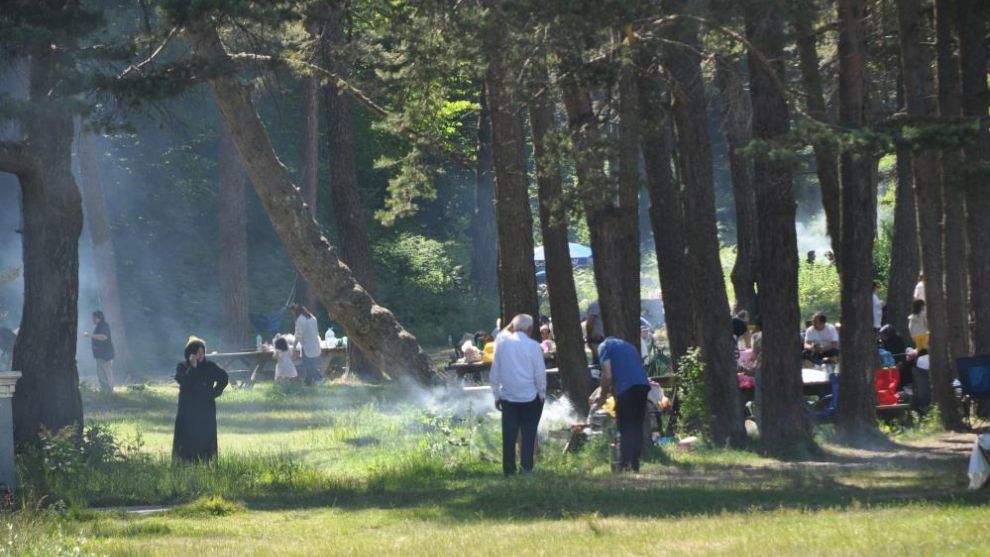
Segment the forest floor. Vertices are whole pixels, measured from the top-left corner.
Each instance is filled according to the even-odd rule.
[[[7,541],[0,534],[0,555],[40,554],[183,555],[433,555],[442,554],[603,555],[985,555],[990,542],[988,491],[967,492],[966,466],[974,434],[931,433],[921,429],[895,431],[890,446],[870,451],[838,447],[823,441],[820,461],[782,462],[747,451],[708,449],[652,451],[640,474],[611,475],[604,441],[591,443],[580,454],[562,454],[562,441],[553,435],[542,445],[535,474],[506,480],[499,472],[497,418],[487,398],[464,399],[457,392],[415,391],[336,384],[312,389],[281,390],[268,385],[226,392],[218,401],[220,460],[218,466],[172,467],[167,461],[177,390],[169,384],[119,392],[111,398],[88,392],[84,397],[88,424],[101,424],[126,442],[119,462],[78,471],[67,478],[47,476],[48,488],[66,503],[0,518],[10,524]],[[551,431],[563,428],[568,419],[565,407],[551,404],[546,415]],[[134,505],[157,505],[163,512],[133,513],[126,509]]]

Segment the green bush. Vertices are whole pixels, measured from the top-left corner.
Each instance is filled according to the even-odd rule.
[[[820,311],[826,314],[830,321],[839,321],[841,308],[840,301],[840,283],[836,266],[819,264],[811,265],[801,263],[799,269],[799,304],[803,320],[809,319],[813,313]]]
[[[417,336],[422,345],[445,345],[448,335],[456,341],[462,333],[481,329],[491,330],[498,312],[498,297],[482,298],[471,292],[462,262],[468,258],[467,252],[460,253],[461,248],[452,242],[443,242],[417,234],[401,234],[396,239],[376,245],[376,258],[380,265],[380,284],[377,296],[380,302],[394,312],[402,324]]]
[[[712,416],[707,406],[708,390],[705,374],[705,366],[701,357],[701,351],[697,348],[691,348],[686,355],[680,358],[678,368],[680,375],[680,412],[682,429],[689,434],[697,434],[709,440],[712,427]]]

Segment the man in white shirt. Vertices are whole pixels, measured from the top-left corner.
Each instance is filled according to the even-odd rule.
[[[825,315],[817,312],[812,318],[812,326],[807,328],[805,335],[804,350],[802,354],[802,358],[815,364],[821,363],[824,358],[835,358],[839,353],[839,337],[837,329],[832,325],[828,323]]]
[[[523,475],[533,470],[537,430],[546,396],[546,371],[542,350],[539,344],[530,337],[534,320],[529,314],[520,314],[514,317],[509,327],[498,336],[495,343],[495,353],[490,372],[490,381],[496,407],[501,413],[503,456],[503,473],[507,476],[516,475],[515,440],[521,435],[521,449],[520,462]]]
[[[307,308],[299,304],[292,306],[297,317],[295,324],[295,335],[301,356],[304,382],[308,385],[321,384],[325,381],[318,369],[318,364],[322,351],[317,320]]]

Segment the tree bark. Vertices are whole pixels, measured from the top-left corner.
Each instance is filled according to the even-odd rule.
[[[529,106],[529,112],[538,187],[539,212],[544,249],[550,305],[557,348],[557,364],[560,371],[564,389],[578,413],[584,416],[588,411],[588,397],[592,389],[582,337],[579,308],[568,244],[568,214],[563,194],[559,150],[553,143],[552,135],[556,129],[553,106],[549,97],[549,82],[545,65],[537,69],[530,89],[533,93]]]
[[[522,107],[516,87],[511,78],[514,72],[507,59],[508,47],[504,31],[495,24],[495,17],[501,13],[492,5],[491,21],[485,34],[484,47],[488,66],[485,78],[486,94],[490,109],[492,125],[492,149],[495,179],[495,201],[498,250],[498,271],[502,325],[506,326],[515,315],[525,313],[537,318],[539,309],[536,288],[532,215],[529,204],[527,166],[524,149],[525,141],[520,111]],[[538,337],[538,331],[533,330],[534,337]]]
[[[755,217],[759,244],[759,289],[761,298],[763,333],[760,374],[762,401],[760,408],[760,442],[770,454],[787,455],[802,454],[813,448],[810,425],[802,401],[801,363],[799,354],[794,348],[795,325],[801,322],[798,301],[798,259],[795,220],[796,206],[791,168],[788,163],[761,157],[753,162],[754,205],[759,214]],[[784,81],[784,38],[781,17],[784,7],[779,0],[749,2],[746,12],[747,34],[752,45],[773,63],[769,69],[750,51],[749,58],[752,110],[752,128],[754,139],[769,142],[782,141],[789,130],[789,117],[785,92],[778,88],[771,72],[775,72],[780,82]],[[737,90],[729,96],[742,94],[742,83],[728,87]]]
[[[987,84],[987,53],[985,40],[988,13],[985,9],[957,10],[960,47],[960,60],[962,91],[962,107],[964,116],[973,121],[978,132],[977,139],[966,145],[964,151],[967,168],[975,169],[974,175],[967,181],[966,192],[968,211],[970,298],[970,304],[974,322],[973,333],[973,349],[976,354],[990,354],[990,298],[981,286],[983,280],[990,276],[990,228],[987,224],[987,217],[990,213],[990,187],[986,187],[990,179],[990,119],[987,114],[990,100]]]
[[[341,259],[352,271],[357,280],[372,297],[376,290],[376,277],[366,221],[362,212],[360,190],[355,162],[354,133],[350,97],[328,85],[324,90],[327,130],[326,136],[330,176],[331,203],[338,239]],[[339,7],[331,7],[328,12],[321,39],[321,52],[324,66],[346,80],[350,71],[340,51],[345,45],[344,24],[345,10]],[[348,371],[363,380],[377,382],[384,379],[358,347],[348,344]],[[331,316],[336,319],[336,315],[331,312]]]
[[[891,267],[886,298],[888,323],[892,324],[901,336],[908,337],[907,324],[913,300],[913,292],[920,269],[917,217],[913,184],[911,153],[910,148],[904,145],[898,145],[896,151],[896,165],[897,187],[895,202],[894,225],[891,255]]]
[[[638,280],[632,293],[628,276],[631,257],[636,263],[635,277],[639,279],[637,230],[628,228],[622,221],[630,220],[635,224],[636,208],[616,204],[617,193],[605,171],[604,140],[593,108],[589,86],[577,76],[581,71],[581,61],[573,56],[565,56],[566,69],[561,79],[562,95],[568,118],[568,127],[572,139],[578,187],[587,222],[593,254],[593,269],[605,336],[616,336],[638,345],[639,334],[639,291]],[[636,255],[630,255],[634,247]]]
[[[208,80],[231,132],[232,138],[262,203],[293,264],[314,289],[318,298],[343,326],[350,340],[358,345],[380,369],[386,369],[394,377],[411,377],[428,384],[435,379],[427,356],[420,348],[415,338],[401,326],[390,311],[378,305],[363,287],[357,283],[350,268],[339,261],[329,241],[321,235],[319,227],[310,214],[287,170],[278,159],[265,129],[251,101],[248,90],[232,73],[214,75]],[[208,62],[223,67],[230,67],[231,62],[211,22],[187,30],[196,52]]]
[[[932,148],[923,146],[914,151],[912,159],[922,263],[926,276],[941,277],[943,270],[941,203],[936,152]],[[911,120],[926,120],[935,116],[935,109],[929,101],[928,83],[931,60],[923,52],[920,24],[922,7],[919,0],[897,0],[900,36],[901,58],[907,114]],[[948,358],[948,324],[943,281],[928,279],[925,284],[927,317],[930,333],[930,349],[931,375],[934,397],[939,406],[943,428],[958,429],[962,426],[951,383],[955,368]]]
[[[619,120],[617,145],[618,155],[618,204],[612,211],[617,239],[616,246],[618,267],[613,268],[611,273],[618,275],[621,296],[617,323],[619,335],[636,345],[640,336],[641,295],[640,290],[640,264],[641,258],[639,228],[640,154],[640,103],[633,59],[635,45],[627,45],[623,48],[625,52],[619,74],[618,89]]]
[[[471,275],[476,291],[483,296],[493,296],[498,294],[498,285],[495,210],[495,201],[494,196],[495,184],[492,149],[492,133],[491,114],[483,91],[479,100],[477,160],[475,206],[471,224],[472,251],[471,256]]]
[[[672,171],[673,139],[670,118],[656,76],[643,74],[639,79],[642,125],[642,147],[650,196],[650,217],[656,249],[666,323],[666,330],[672,359],[675,363],[686,354],[689,347],[696,346],[694,300],[691,283],[693,279],[687,260],[686,227],[681,189]]]
[[[946,297],[949,361],[953,362],[969,353],[969,315],[965,191],[961,188],[959,172],[962,160],[961,149],[942,149],[940,160],[940,178],[944,211],[945,233],[943,240],[943,251],[945,260],[943,277]],[[935,0],[935,15],[937,64],[937,81],[939,114],[943,121],[955,121],[961,116],[960,80],[958,59],[955,53],[957,45],[953,30],[955,17],[955,0]]]
[[[77,152],[79,159],[79,173],[81,194],[93,249],[94,261],[97,276],[100,304],[111,327],[115,356],[114,366],[120,377],[134,368],[127,339],[127,328],[123,318],[122,305],[120,299],[115,251],[108,218],[94,135],[90,132],[80,129],[77,138]]]
[[[826,228],[831,240],[832,249],[837,265],[841,265],[839,253],[842,217],[841,211],[837,148],[828,140],[817,140],[813,145],[816,156],[816,172],[821,190],[822,202],[826,220]],[[807,114],[821,122],[829,122],[822,83],[815,35],[811,22],[808,18],[813,12],[808,12],[803,16],[799,16],[795,21],[802,87],[804,93]]]
[[[82,200],[71,172],[71,153],[74,134],[72,117],[55,90],[62,73],[70,62],[62,49],[37,48],[30,57],[30,96],[37,112],[23,123],[25,152],[31,164],[29,170],[18,175],[22,190],[24,303],[21,322],[13,353],[12,367],[22,372],[13,398],[14,436],[18,443],[32,442],[41,428],[56,431],[69,426],[82,428],[83,416],[76,362],[76,347],[78,331],[78,244],[83,223]]]
[[[747,311],[754,321],[759,315],[756,289],[755,289],[760,259],[757,226],[757,212],[756,195],[754,191],[752,162],[739,151],[749,143],[752,114],[749,100],[746,95],[739,70],[723,57],[717,57],[715,80],[723,101],[723,130],[728,146],[728,154],[735,207],[736,223],[736,258],[731,274],[737,309]],[[788,177],[788,191],[792,187]]]
[[[218,269],[220,276],[221,302],[220,306],[221,324],[218,344],[222,350],[230,352],[242,351],[255,346],[249,314],[248,251],[247,232],[246,173],[226,126],[221,126],[218,142],[218,171],[219,193],[218,199],[219,249]]]
[[[872,255],[876,225],[876,185],[871,176],[875,160],[871,153],[847,150],[840,155],[841,210],[843,215],[840,233],[840,267],[842,326],[842,372],[840,376],[840,394],[836,417],[837,435],[841,442],[854,445],[868,444],[880,435],[876,424],[874,383],[873,378],[877,363],[876,341],[873,332],[872,295],[873,261]],[[865,6],[856,0],[838,0],[839,49],[839,123],[844,129],[857,130],[867,126],[867,99],[865,73],[867,68],[864,27]]]
[[[315,77],[307,77],[302,80],[301,105],[299,156],[299,175],[301,194],[311,214],[315,218],[318,206],[319,156],[319,79]],[[316,297],[306,281],[297,274],[295,292],[295,301],[311,309],[315,309]]]
[[[746,439],[738,390],[728,303],[720,261],[714,195],[713,163],[709,138],[705,94],[699,53],[701,48],[693,22],[682,22],[671,26],[671,42],[663,46],[662,57],[674,83],[673,112],[680,172],[683,186],[689,268],[691,272],[700,345],[707,372],[709,407],[713,420],[713,439],[717,445],[731,444],[740,447]],[[676,0],[663,3],[668,13],[682,13],[686,2]]]

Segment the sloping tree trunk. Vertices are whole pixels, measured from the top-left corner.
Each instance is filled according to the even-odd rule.
[[[300,125],[299,160],[299,184],[302,196],[311,214],[315,217],[318,205],[319,155],[319,96],[320,90],[319,79],[315,77],[305,77],[301,83],[302,87],[300,105],[301,112]],[[296,276],[295,301],[311,309],[315,309],[316,303],[316,298],[311,288],[301,276]]]
[[[705,93],[699,54],[701,46],[693,22],[682,22],[671,26],[671,42],[664,45],[662,55],[674,84],[673,110],[680,174],[683,186],[689,269],[691,273],[700,345],[707,373],[709,409],[713,418],[713,440],[718,445],[731,444],[740,447],[746,438],[738,389],[728,302],[720,261],[714,197],[713,163],[708,128]],[[678,0],[663,3],[668,13],[683,13],[686,3]]]
[[[987,83],[987,53],[985,39],[988,13],[985,9],[957,10],[960,47],[960,59],[962,90],[962,106],[964,117],[973,120],[978,130],[978,138],[965,146],[966,167],[973,173],[966,179],[966,193],[968,210],[970,301],[974,324],[973,335],[973,349],[976,354],[990,354],[990,299],[982,285],[990,274],[990,225],[986,222],[990,211],[990,126],[988,107],[990,100]]]
[[[354,134],[350,97],[328,85],[324,91],[327,147],[330,175],[331,202],[338,239],[341,260],[352,270],[357,281],[373,296],[376,290],[376,277],[366,221],[363,214],[355,160]],[[329,10],[323,28],[321,42],[323,65],[346,80],[350,69],[339,51],[345,46],[344,23],[345,12],[342,8],[334,7]],[[360,347],[348,344],[348,371],[363,380],[374,382],[382,381],[383,377],[363,354]],[[337,315],[331,311],[331,315],[335,320]]]
[[[753,162],[757,232],[759,241],[759,282],[763,329],[760,376],[762,399],[760,406],[760,441],[771,454],[792,455],[805,453],[813,447],[810,425],[802,401],[801,362],[794,341],[795,326],[801,321],[798,300],[798,259],[795,223],[796,203],[794,197],[792,172],[789,163],[760,157]],[[749,2],[746,12],[747,35],[753,46],[774,63],[770,69],[751,52],[749,57],[752,109],[752,129],[754,139],[769,142],[781,141],[789,130],[788,108],[785,93],[774,82],[772,71],[783,81],[785,40],[781,18],[783,7],[780,0]],[[739,83],[734,94],[743,94]]]
[[[251,348],[254,344],[249,314],[248,253],[247,230],[246,173],[226,126],[221,126],[218,142],[218,178],[219,186],[218,209],[219,233],[219,251],[218,268],[220,276],[221,302],[220,308],[221,320],[219,345],[222,350],[234,352]]]
[[[695,323],[691,285],[692,277],[687,263],[684,215],[680,188],[672,170],[673,139],[668,107],[664,105],[661,90],[654,75],[642,74],[639,79],[642,125],[642,148],[650,196],[650,217],[658,263],[666,324],[666,330],[672,359],[675,363],[686,354],[689,347],[696,345],[694,335]]]
[[[638,281],[634,293],[629,291],[629,281],[622,275],[629,272],[629,250],[634,246],[636,267],[635,274],[638,280],[638,230],[631,230],[622,221],[630,218],[635,225],[636,207],[617,206],[615,189],[605,171],[605,143],[593,107],[589,88],[576,74],[581,72],[581,61],[573,56],[566,58],[566,68],[561,79],[562,95],[568,118],[568,127],[573,141],[573,153],[580,197],[585,211],[593,255],[593,269],[605,336],[615,336],[637,344],[639,336]],[[636,306],[634,312],[630,311],[634,302]]]
[[[728,154],[735,207],[736,225],[736,258],[731,274],[737,308],[748,312],[754,321],[759,314],[755,285],[760,257],[757,236],[757,215],[756,196],[754,191],[752,162],[739,152],[748,144],[750,137],[750,125],[752,116],[750,102],[746,95],[739,70],[721,56],[716,61],[716,80],[723,102],[723,129],[728,145]]]
[[[16,170],[22,190],[24,304],[19,332],[13,351],[12,368],[22,372],[13,398],[14,436],[17,443],[31,442],[42,427],[55,431],[69,426],[82,427],[83,415],[76,362],[76,349],[78,330],[78,244],[83,223],[82,199],[71,172],[71,153],[74,134],[72,117],[64,105],[65,99],[53,94],[67,62],[61,50],[38,48],[30,58],[30,97],[36,108],[35,114],[24,122],[23,167]]]
[[[350,340],[358,345],[379,369],[386,369],[392,377],[411,377],[425,383],[433,382],[434,377],[428,356],[422,351],[415,338],[401,326],[390,311],[378,305],[362,286],[357,283],[350,268],[339,261],[331,244],[321,233],[285,167],[278,159],[265,129],[251,101],[248,89],[231,73],[212,76],[209,81],[238,151],[261,201],[293,264],[313,288],[318,298],[332,315],[342,324]],[[220,67],[230,66],[232,62],[223,47],[212,22],[186,30],[197,53],[207,61]]]
[[[823,89],[815,36],[811,18],[815,14],[810,11],[804,11],[796,18],[795,27],[800,65],[801,80],[807,114],[820,122],[829,122]],[[837,265],[841,267],[840,252],[840,229],[842,220],[840,198],[840,188],[838,170],[838,155],[836,147],[829,141],[819,140],[814,143],[816,159],[816,172],[821,190],[822,203],[826,219],[826,226]]]
[[[100,303],[108,322],[112,327],[112,336],[115,353],[115,368],[120,378],[133,369],[133,362],[130,355],[127,330],[123,315],[118,283],[115,250],[108,218],[94,135],[84,130],[80,130],[77,136],[77,152],[79,159],[79,169],[80,187],[85,212],[85,216],[93,247],[94,265],[96,270]]]
[[[498,270],[502,323],[504,327],[516,314],[525,313],[537,318],[538,314],[534,256],[533,219],[529,204],[527,166],[524,149],[525,141],[520,111],[522,107],[513,77],[514,71],[508,63],[508,47],[504,31],[495,23],[495,16],[500,15],[499,9],[492,7],[491,21],[485,35],[484,46],[488,66],[485,78],[485,84],[492,122],[492,145],[495,179],[495,201],[498,248]],[[538,330],[533,330],[534,337],[538,337]]]
[[[493,164],[491,116],[485,95],[483,91],[479,98],[480,106],[478,121],[478,136],[475,205],[471,226],[472,251],[471,256],[471,278],[476,290],[480,294],[486,296],[498,295],[498,286],[495,211],[495,181]]]
[[[936,151],[932,148],[923,146],[915,150],[912,157],[922,264],[927,277],[941,277],[943,272],[941,202]],[[927,120],[935,115],[928,90],[930,59],[923,51],[920,23],[922,7],[920,0],[897,0],[900,37],[901,59],[908,119],[919,121]],[[960,429],[961,423],[951,383],[955,368],[948,358],[948,324],[943,281],[928,279],[925,285],[927,317],[930,333],[930,350],[931,376],[934,398],[939,405],[942,424],[946,429]]]
[[[871,177],[875,160],[871,153],[847,150],[841,153],[840,166],[842,221],[840,232],[841,246],[839,251],[841,292],[842,330],[842,369],[836,422],[838,438],[845,443],[857,445],[867,443],[880,435],[876,424],[873,374],[877,366],[877,348],[873,333],[872,292],[874,235],[876,231],[876,186]],[[855,0],[838,0],[839,49],[839,123],[844,129],[856,130],[867,126],[866,75],[867,68],[864,25],[865,5]]]
[[[540,223],[543,238],[550,306],[557,349],[557,362],[565,392],[578,412],[583,415],[589,410],[587,400],[592,388],[582,338],[579,308],[568,244],[568,217],[561,178],[559,148],[555,145],[553,135],[556,130],[553,107],[549,95],[549,85],[545,65],[537,69],[531,89],[534,93],[529,104],[529,113],[537,175]]]
[[[943,251],[945,259],[943,276],[947,308],[949,361],[953,362],[969,353],[969,315],[965,191],[960,187],[961,149],[942,149],[940,160],[940,175],[944,212],[945,234],[943,238]],[[960,80],[958,59],[955,53],[957,45],[953,30],[955,18],[955,0],[935,0],[938,105],[939,114],[943,121],[956,121],[961,115]]]

